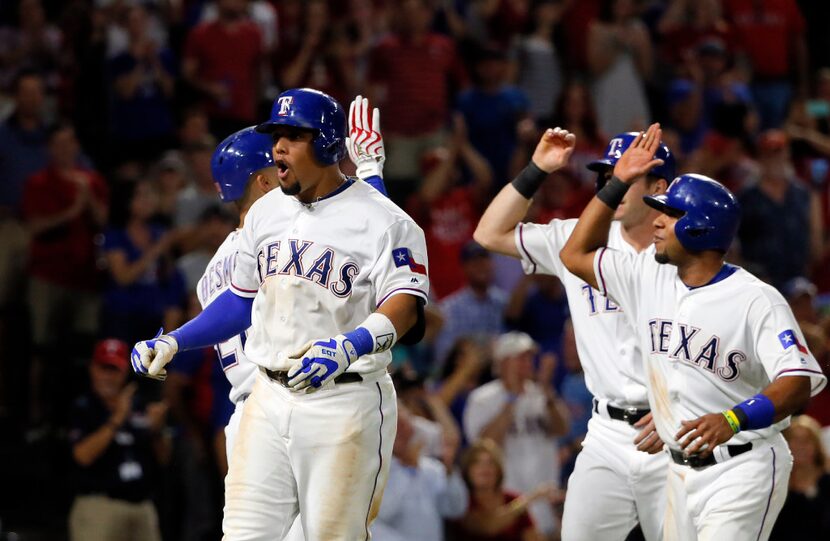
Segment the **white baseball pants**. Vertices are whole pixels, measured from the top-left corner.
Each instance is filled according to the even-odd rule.
[[[309,394],[292,392],[260,372],[251,394],[246,401],[230,460],[225,492],[224,541],[270,541],[284,539],[299,512],[307,541],[351,541],[369,539],[368,526],[377,514],[388,473],[397,420],[396,398],[390,376],[384,371],[359,383],[344,383]]]

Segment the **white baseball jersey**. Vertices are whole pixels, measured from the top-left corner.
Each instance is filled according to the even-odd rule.
[[[198,282],[196,291],[198,299],[203,309],[208,305],[218,296],[230,287],[232,271],[237,259],[237,253],[240,235],[238,230],[230,233],[210,261],[204,273]],[[250,393],[255,379],[256,365],[250,362],[244,355],[244,349],[246,338],[245,332],[215,346],[220,363],[228,380],[232,386],[229,396],[231,402],[235,403]]]
[[[724,411],[760,392],[778,377],[807,376],[811,379],[813,396],[825,386],[826,380],[813,356],[806,348],[804,339],[791,311],[781,294],[740,267],[728,277],[702,287],[689,288],[680,280],[676,266],[657,263],[649,252],[634,255],[610,248],[597,250],[594,261],[595,276],[601,291],[625,309],[634,322],[644,356],[649,386],[649,399],[657,429],[664,442],[674,449],[680,449],[674,437],[684,420],[692,420],[708,413]],[[761,438],[769,438],[788,426],[789,417],[765,429],[742,431],[729,440],[729,444],[741,444]]]
[[[428,292],[426,249],[423,232],[409,216],[388,199],[365,183],[348,178],[337,190],[311,204],[306,204],[275,189],[254,203],[248,213],[241,231],[237,262],[233,271],[232,290],[240,296],[255,297],[245,354],[254,363],[271,370],[287,370],[291,367],[286,357],[311,340],[326,339],[356,328],[387,299],[398,294],[410,294],[426,300]],[[366,374],[385,369],[392,357],[389,350],[379,353],[363,355],[346,370]]]
[[[548,224],[519,224],[515,229],[515,242],[522,259],[523,268],[527,274],[548,274],[557,276],[565,287],[576,338],[577,351],[584,370],[586,385],[590,392],[599,399],[607,399],[610,403],[619,407],[647,407],[647,394],[645,376],[638,340],[632,323],[615,303],[566,269],[562,263],[559,254],[577,223],[577,219],[563,220],[554,219]],[[637,254],[636,249],[623,239],[619,222],[613,222],[609,233],[608,246],[632,256]],[[655,248],[651,245],[645,252],[652,255]]]

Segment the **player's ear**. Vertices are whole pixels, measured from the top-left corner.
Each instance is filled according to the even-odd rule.
[[[650,186],[650,195],[657,195],[662,194],[666,192],[668,188],[668,182],[662,178],[657,178]]]

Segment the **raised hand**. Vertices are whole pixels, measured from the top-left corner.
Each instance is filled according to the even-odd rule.
[[[371,118],[370,114],[370,105],[368,99],[358,95],[350,105],[349,112],[349,135],[346,141],[346,145],[350,158],[357,168],[357,176],[363,179],[373,176],[382,176],[382,170],[385,159],[385,150],[380,127],[380,114],[378,108],[371,109]]]
[[[533,153],[532,158],[533,163],[542,170],[548,173],[551,173],[567,165],[569,159],[575,147],[575,135],[563,129],[557,127],[552,129],[547,129],[543,134]]]
[[[629,185],[649,172],[652,168],[664,164],[663,160],[653,158],[659,147],[662,133],[659,123],[653,123],[645,133],[640,133],[618,160],[614,167],[613,175]]]

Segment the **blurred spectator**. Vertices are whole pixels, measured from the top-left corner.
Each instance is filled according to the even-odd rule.
[[[732,23],[738,48],[751,68],[753,97],[761,117],[761,129],[779,128],[783,124],[795,87],[802,95],[806,94],[808,79],[808,56],[804,37],[805,23],[795,0],[723,0],[727,19]]]
[[[190,184],[183,190],[178,193],[174,222],[176,227],[185,227],[195,225],[199,218],[206,209],[217,204],[218,200],[216,188],[211,169],[211,159],[216,143],[215,139],[207,134],[197,140],[190,142],[184,149],[184,155],[190,175]]]
[[[32,174],[46,166],[48,161],[47,140],[47,123],[45,105],[46,98],[43,78],[39,73],[32,71],[21,71],[12,85],[14,105],[11,115],[0,124],[0,198],[0,215],[7,216],[17,214],[25,181]]]
[[[522,120],[529,118],[529,103],[526,95],[516,87],[507,83],[508,67],[507,56],[503,50],[492,47],[481,47],[477,53],[473,68],[474,87],[459,93],[457,107],[463,115],[469,131],[470,142],[490,163],[496,182],[496,186],[500,186],[509,181],[511,174],[518,171],[514,154],[517,146],[517,127]]]
[[[564,74],[554,40],[554,32],[565,8],[565,0],[535,0],[532,4],[529,31],[520,36],[514,50],[518,63],[517,87],[527,96],[529,102],[528,113],[538,122],[551,118],[564,85]]]
[[[646,97],[644,82],[650,78],[652,67],[652,47],[646,27],[637,17],[635,1],[631,0],[602,0],[599,18],[590,25],[588,39],[588,61],[593,78],[592,91],[597,109],[600,128],[605,133],[618,133],[645,128],[651,116]]]
[[[559,126],[573,133],[576,138],[576,146],[571,156],[570,163],[570,169],[579,179],[581,184],[588,186],[593,193],[596,175],[587,169],[586,165],[595,160],[597,155],[604,151],[607,140],[604,134],[599,130],[596,111],[592,96],[587,85],[579,79],[573,79],[567,83],[556,105],[554,116],[547,122],[548,126]],[[538,140],[538,136],[528,143],[527,155],[529,159]]]
[[[817,360],[825,375],[830,374],[830,319],[825,318],[822,324],[814,324],[804,321],[799,321],[799,326],[804,336],[807,347]],[[823,428],[822,437],[826,447],[830,442],[830,392],[825,389],[817,395],[811,399],[804,413],[817,420]]]
[[[448,120],[452,96],[452,85],[459,88],[465,81],[464,71],[456,52],[455,44],[449,38],[430,31],[433,13],[428,0],[402,0],[393,14],[394,30],[372,48],[369,58],[369,82],[372,101],[384,112],[383,129],[387,147],[387,160],[383,171],[390,197],[396,201],[403,201],[416,187],[420,171],[420,161],[424,152],[441,145],[444,138],[443,127]]]
[[[787,281],[783,286],[781,291],[789,304],[795,318],[799,323],[806,322],[814,324],[818,323],[818,314],[814,303],[817,292],[817,287],[806,278],[802,276],[798,276]]]
[[[510,332],[499,337],[494,347],[494,369],[499,378],[480,387],[470,394],[464,413],[464,429],[468,442],[483,438],[492,439],[504,449],[505,460],[504,473],[504,485],[507,489],[522,492],[531,491],[544,481],[556,486],[559,480],[558,444],[556,438],[567,433],[569,427],[566,407],[556,395],[547,375],[540,375],[538,384],[535,380],[533,361],[539,347],[526,333]],[[550,501],[539,501],[530,506],[530,513],[540,531],[548,536],[557,530],[557,521]]]
[[[580,452],[582,442],[588,430],[588,423],[592,415],[593,407],[593,397],[585,383],[585,378],[576,347],[576,341],[572,323],[569,319],[564,325],[562,340],[562,357],[567,373],[564,378],[561,387],[561,397],[568,409],[570,416],[570,429],[563,439],[564,450],[562,480],[567,479],[572,471],[576,456]]]
[[[782,131],[770,130],[760,136],[758,144],[761,172],[759,182],[738,194],[743,213],[739,233],[742,254],[745,260],[759,265],[775,286],[781,288],[786,281],[794,277],[806,275],[811,259],[822,253],[822,238],[820,209],[817,196],[806,189],[797,181],[789,153],[788,139]]]
[[[147,14],[143,6],[138,5],[131,8],[128,13],[127,26],[129,41],[126,50],[112,59],[109,63],[113,92],[111,120],[113,133],[116,139],[116,148],[121,156],[146,160],[154,157],[162,150],[171,146],[174,127],[171,106],[174,91],[175,61],[170,50],[160,48],[148,35]]]
[[[413,416],[404,405],[399,403],[396,434],[388,480],[377,517],[371,526],[372,538],[378,541],[416,541],[424,539],[439,541],[444,539],[443,518],[460,518],[467,509],[468,497],[465,485],[454,465],[459,443],[444,449],[443,461],[423,454],[424,443],[418,438]]]
[[[332,19],[327,0],[310,0],[304,3],[303,39],[293,47],[279,48],[275,63],[280,73],[280,83],[283,88],[311,87],[329,94],[343,104],[350,102],[357,88],[356,69],[352,55],[352,40],[347,34],[345,26]],[[389,118],[384,111],[384,129]]]
[[[461,249],[470,239],[489,195],[493,177],[491,168],[484,158],[470,145],[464,120],[458,116],[454,118],[454,131],[446,146],[430,150],[424,157],[426,173],[416,193],[411,196],[405,209],[424,230],[427,244],[431,271],[430,277],[431,293],[440,300],[464,285],[465,279],[460,258]],[[464,172],[469,172],[469,181],[464,183]]]
[[[416,434],[415,438],[419,441],[424,455],[443,461],[448,449],[452,450],[453,458],[461,442],[459,426],[455,421],[448,407],[437,394],[429,392],[425,384],[425,378],[404,369],[393,373],[393,380],[400,405],[406,408],[407,412],[411,414],[411,423]]]
[[[175,218],[179,194],[185,187],[187,183],[187,166],[178,151],[168,151],[150,170],[150,174],[157,184],[159,199],[154,221],[162,225],[172,226]]]
[[[672,64],[682,64],[687,56],[695,51],[703,42],[717,40],[728,44],[731,37],[730,27],[723,17],[722,5],[720,0],[670,0],[669,5],[663,13],[657,25],[657,30],[661,37],[661,55],[663,61]]]
[[[444,363],[446,354],[459,338],[466,337],[472,338],[484,345],[503,331],[503,314],[507,299],[506,293],[493,285],[493,267],[490,253],[474,241],[470,240],[461,249],[460,257],[467,285],[444,299],[440,304],[445,323],[436,339],[435,348],[435,360],[439,368]]]
[[[17,25],[0,27],[0,88],[7,88],[21,67],[36,70],[44,75],[48,86],[53,89],[58,86],[61,56],[62,38],[60,30],[48,21],[41,0],[21,0],[17,5]]]
[[[490,360],[484,348],[474,340],[469,338],[460,338],[451,348],[443,365],[439,383],[435,391],[435,396],[443,402],[449,409],[458,427],[463,425],[463,414],[469,394],[479,386],[491,379],[489,367]],[[462,430],[461,434],[462,440],[466,445],[466,438]]]
[[[256,24],[261,34],[265,53],[269,54],[275,50],[277,43],[277,36],[278,23],[277,12],[272,2],[264,0],[247,0],[245,10],[247,17]],[[201,16],[201,22],[213,22],[219,17],[218,6],[217,8],[218,1],[209,1],[203,8]]]
[[[822,444],[819,424],[812,418],[803,415],[793,417],[789,428],[784,431],[784,435],[790,448],[793,458],[793,466],[789,481],[789,489],[786,501],[778,517],[770,537],[771,541],[796,539],[806,541],[818,541],[830,538],[830,475],[827,471],[828,456]]]
[[[126,384],[129,368],[129,346],[120,340],[107,339],[97,343],[89,369],[90,392],[77,400],[73,408],[69,435],[75,467],[75,498],[69,517],[70,539],[74,541],[119,541],[128,538],[138,541],[160,541],[159,521],[152,499],[154,482],[153,475],[158,466],[168,463],[171,449],[170,440],[162,431],[168,406],[161,402],[144,404],[135,397],[137,383]]]
[[[257,25],[246,18],[246,0],[216,0],[218,20],[201,23],[190,31],[184,51],[183,76],[186,81],[206,98],[206,106],[211,118],[211,129],[219,139],[256,122],[257,118],[256,110],[260,93],[261,73],[264,56],[262,37]]]
[[[478,0],[480,1],[469,2],[464,17],[467,36],[470,41],[477,43],[493,43],[506,48],[527,24],[529,19],[532,15],[530,9],[530,2],[526,0]]]
[[[154,336],[159,328],[175,328],[181,319],[185,293],[184,280],[176,268],[171,254],[181,233],[167,230],[150,222],[156,211],[158,196],[155,186],[149,181],[145,180],[135,184],[125,209],[117,216],[124,221],[109,229],[105,234],[103,249],[109,275],[108,285],[104,293],[102,312],[102,327],[104,334],[132,342],[143,336]]]
[[[555,276],[545,275],[524,275],[512,292],[505,313],[505,318],[509,326],[526,333],[539,345],[542,352],[553,352],[559,355],[564,326],[569,316],[567,300],[561,282]]]
[[[181,257],[177,263],[177,267],[181,273],[188,292],[193,292],[211,259],[230,233],[235,229],[238,223],[238,219],[217,204],[207,208],[201,215],[197,226],[192,235],[196,237],[196,244],[193,250]]]
[[[97,332],[99,307],[95,236],[108,218],[108,190],[103,178],[95,171],[78,166],[80,148],[73,128],[65,123],[52,128],[48,138],[49,163],[47,167],[29,177],[24,187],[22,203],[22,216],[31,239],[29,249],[29,305],[32,339],[34,347],[31,365],[30,413],[33,423],[44,421],[47,400],[55,397],[54,389],[43,389],[44,376],[56,384],[60,379],[60,371],[67,366],[65,356],[69,344],[76,344],[79,338],[90,338]],[[50,356],[59,361],[46,372],[44,361]]]
[[[463,518],[450,524],[450,538],[456,541],[540,541],[545,539],[535,526],[528,512],[528,507],[535,502],[550,500],[554,495],[553,486],[546,484],[540,484],[532,491],[520,496],[508,491],[503,488],[505,473],[505,462],[499,446],[491,440],[483,440],[475,443],[465,452],[461,462],[462,474],[469,492],[469,507]]]

